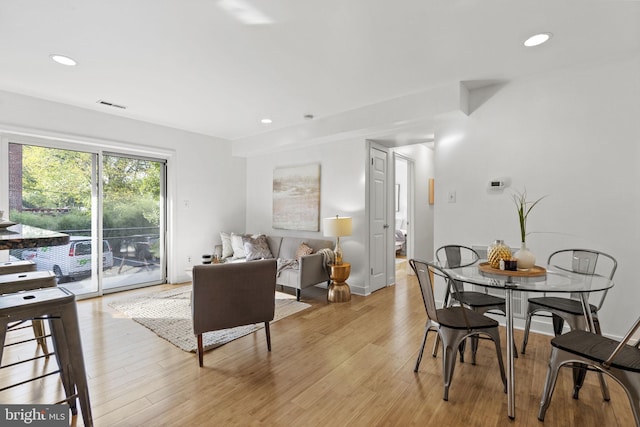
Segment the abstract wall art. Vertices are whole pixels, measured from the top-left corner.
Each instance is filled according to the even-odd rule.
[[[319,231],[320,189],[320,163],[296,166],[278,167],[274,169],[273,178],[273,229],[314,231]]]

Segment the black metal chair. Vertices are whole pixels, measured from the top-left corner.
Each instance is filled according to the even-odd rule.
[[[443,277],[449,287],[452,279],[444,270],[434,264],[412,259],[408,262],[417,276],[428,318],[426,323],[424,336],[415,366],[414,372],[418,372],[428,334],[432,330],[436,331],[443,344],[443,351],[444,401],[448,400],[448,394],[456,363],[456,351],[466,338],[481,335],[486,335],[494,342],[501,376],[506,394],[506,378],[500,344],[500,338],[498,326],[498,322],[461,305],[437,309],[433,289],[435,275]]]
[[[629,399],[635,420],[636,426],[640,427],[640,340],[633,346],[628,344],[631,338],[640,327],[640,318],[638,318],[621,341],[617,341],[592,333],[582,330],[573,330],[566,334],[555,337],[551,342],[552,348],[546,380],[539,410],[538,419],[543,421],[551,400],[560,367],[570,367],[586,368],[606,374],[618,382],[625,391]],[[609,400],[608,396],[603,391],[603,400]]]
[[[483,292],[475,291],[469,291],[464,289],[464,284],[458,281],[452,280],[447,290],[444,301],[444,307],[450,307],[456,301],[465,306],[480,314],[484,314],[493,310],[497,310],[502,315],[506,315],[506,303],[504,298],[488,294],[487,289]],[[476,264],[480,258],[478,253],[473,249],[469,247],[461,245],[446,245],[436,249],[436,258],[440,265],[449,268],[465,267]],[[476,357],[478,342],[476,337],[471,337],[472,355],[472,364],[476,364]],[[464,353],[465,345],[463,341],[460,348],[460,361],[464,363]],[[433,356],[437,353],[439,341],[437,338],[433,350]],[[514,345],[514,354],[517,355],[517,350]]]

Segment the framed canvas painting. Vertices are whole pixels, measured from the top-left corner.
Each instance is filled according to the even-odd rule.
[[[273,229],[314,231],[319,231],[320,185],[320,164],[312,164],[299,166],[279,167],[274,169],[273,178]]]

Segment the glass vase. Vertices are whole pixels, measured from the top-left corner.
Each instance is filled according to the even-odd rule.
[[[521,242],[521,248],[513,255],[517,260],[517,268],[520,270],[528,270],[534,267],[536,259],[534,254],[526,247],[526,242]]]

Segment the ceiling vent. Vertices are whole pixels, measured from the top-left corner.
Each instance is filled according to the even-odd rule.
[[[116,108],[122,109],[126,109],[127,107],[122,105],[116,104],[108,101],[102,100],[98,100],[97,103],[103,105]]]

